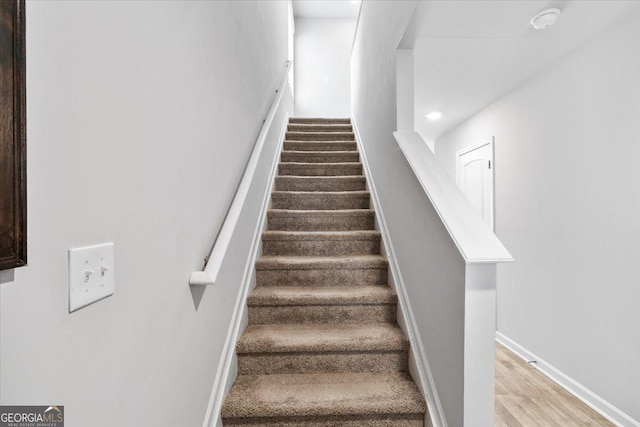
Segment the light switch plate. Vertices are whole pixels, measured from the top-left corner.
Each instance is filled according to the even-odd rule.
[[[71,249],[69,251],[69,313],[74,311],[114,294],[114,243],[103,244]]]

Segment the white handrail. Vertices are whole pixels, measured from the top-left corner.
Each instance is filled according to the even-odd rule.
[[[203,271],[195,271],[190,274],[189,285],[213,285],[216,281],[222,264],[247,196],[270,128],[280,104],[284,90],[287,84],[288,74],[293,61],[288,60],[283,76],[271,106],[259,134],[235,195],[208,257]]]
[[[444,169],[440,162],[428,147],[426,143],[417,132],[399,132],[394,132],[395,138],[425,192],[441,219],[464,259],[468,263],[483,263],[514,262],[513,258],[482,218],[475,210]]]

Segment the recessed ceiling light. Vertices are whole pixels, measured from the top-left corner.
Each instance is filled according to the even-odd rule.
[[[427,114],[426,113],[426,118],[430,120],[438,120],[441,118],[442,114],[440,111],[434,111]]]
[[[545,29],[553,25],[557,20],[561,12],[560,9],[554,8],[549,8],[541,11],[531,18],[530,23],[533,27],[537,30]]]

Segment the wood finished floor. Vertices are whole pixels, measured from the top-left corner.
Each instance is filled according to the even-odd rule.
[[[496,389],[495,426],[505,427],[558,426],[614,426],[610,422],[569,393],[502,345],[496,344]]]

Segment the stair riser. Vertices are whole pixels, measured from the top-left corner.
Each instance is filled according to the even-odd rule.
[[[359,156],[358,152],[327,152],[319,153],[301,152],[289,151],[291,152],[284,151],[281,155],[281,162],[322,163],[336,163],[355,162],[359,162]]]
[[[360,230],[374,230],[375,219],[373,215],[361,216],[350,216],[346,215],[324,216],[313,215],[308,215],[282,216],[268,215],[268,227],[270,230],[289,231],[337,231]]]
[[[350,132],[286,132],[285,139],[291,141],[354,141],[355,139],[354,134]]]
[[[284,141],[284,150],[293,151],[357,151],[357,146],[355,142],[314,142],[306,141],[302,142]]]
[[[328,241],[310,240],[304,241],[282,240],[263,240],[263,245],[262,247],[264,255],[287,255],[310,256],[352,255],[371,254],[380,254],[380,238],[375,239],[359,240],[334,240]]]
[[[349,118],[293,118],[293,117],[289,119],[289,124],[347,124],[351,123]]]
[[[290,123],[288,126],[288,131],[293,132],[353,132],[352,126],[345,124],[300,124]]]
[[[338,286],[342,285],[353,286],[387,284],[387,268],[372,268],[370,269],[331,269],[283,270],[256,270],[256,282],[258,286]]]
[[[345,353],[276,353],[238,354],[238,375],[260,375],[289,373],[360,372],[370,372],[407,371],[407,350],[392,352],[367,352]]]
[[[386,416],[377,415],[349,416],[302,417],[236,418],[223,418],[223,425],[226,427],[233,427],[237,426],[248,427],[424,427],[424,414],[402,414]]]
[[[391,323],[397,320],[397,304],[379,304],[377,305],[311,305],[275,306],[250,306],[248,312],[250,324],[283,324],[316,323],[334,323],[338,324],[353,323]]]
[[[345,196],[341,195],[329,195],[297,194],[293,193],[285,194],[278,194],[274,193],[272,196],[272,209],[279,209],[308,210],[327,210],[350,209],[368,209],[370,206],[369,196],[349,195]]]
[[[366,183],[364,177],[352,178],[316,178],[288,177],[276,177],[275,186],[275,191],[362,191],[366,191]]]
[[[279,168],[279,175],[292,176],[353,176],[362,175],[362,165],[357,163],[349,164],[336,164],[332,165],[322,164],[308,164],[286,163],[280,163]]]

